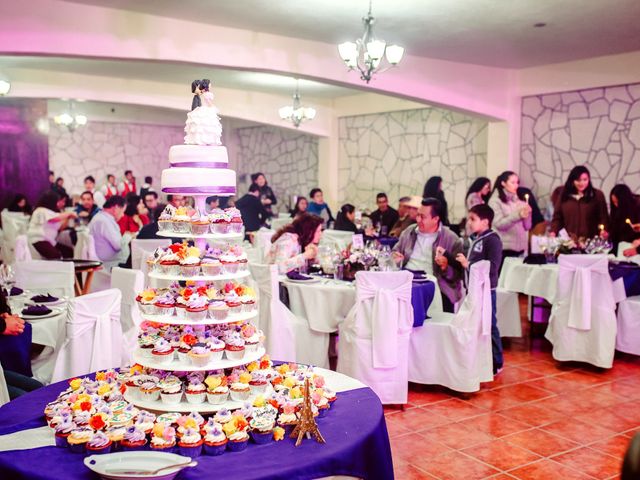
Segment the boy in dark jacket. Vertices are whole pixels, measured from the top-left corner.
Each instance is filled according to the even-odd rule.
[[[498,234],[491,229],[494,213],[492,209],[486,204],[480,204],[473,207],[469,210],[467,224],[470,228],[472,241],[466,258],[461,252],[455,259],[466,269],[475,262],[487,259],[490,263],[490,277],[492,312],[492,340],[493,374],[497,374],[503,367],[503,353],[500,333],[497,326],[496,307],[496,291],[502,255],[502,242]]]

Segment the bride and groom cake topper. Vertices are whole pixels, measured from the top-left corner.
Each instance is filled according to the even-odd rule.
[[[192,111],[201,106],[202,104],[200,96],[204,93],[209,91],[211,83],[209,79],[204,79],[200,80],[194,80],[191,84],[191,90],[194,95],[191,108]]]

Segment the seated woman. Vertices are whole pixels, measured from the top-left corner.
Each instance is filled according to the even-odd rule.
[[[149,212],[139,196],[134,193],[128,193],[125,198],[126,202],[126,206],[124,214],[118,222],[120,229],[122,235],[126,232],[136,233],[144,226],[150,223]]]
[[[27,199],[25,195],[21,194],[16,194],[7,209],[8,211],[18,213],[22,213],[27,216],[32,214],[32,210],[31,205],[29,204]]]
[[[299,215],[306,212],[308,206],[308,202],[306,198],[301,196],[297,198],[296,203],[294,207],[291,211],[290,214],[291,218],[295,218]]]
[[[77,218],[76,212],[70,212],[60,213],[60,209],[64,207],[66,199],[55,192],[50,190],[41,195],[29,223],[27,234],[29,241],[40,255],[45,259],[73,258],[73,249],[68,246],[60,244],[57,240],[58,233],[66,228],[69,220]]]
[[[3,289],[0,289],[0,335],[20,335],[24,332],[25,324],[24,320],[16,315],[12,315]],[[26,393],[37,389],[43,386],[40,382],[32,378],[10,370],[4,370],[4,374],[11,401],[12,400]]]
[[[349,231],[355,233],[360,233],[355,223],[355,207],[351,204],[344,204],[340,209],[337,215],[334,227],[335,230],[344,231]]]
[[[286,225],[276,232],[272,239],[272,244],[267,256],[267,262],[270,264],[277,264],[280,272],[284,274],[292,270],[306,266],[307,261],[316,257],[318,251],[317,244],[319,243],[322,232],[322,226],[323,222],[320,217],[302,212],[291,224]]]

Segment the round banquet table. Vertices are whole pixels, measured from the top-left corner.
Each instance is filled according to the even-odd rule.
[[[242,452],[226,452],[220,456],[199,456],[197,467],[184,470],[179,478],[185,480],[199,480],[210,477],[214,473],[227,479],[239,480],[260,479],[268,480],[314,479],[337,475],[344,475],[375,480],[393,479],[393,467],[387,430],[381,403],[373,391],[356,380],[334,372],[319,369],[325,377],[327,384],[338,392],[338,399],[332,406],[326,417],[318,419],[318,426],[327,443],[321,445],[314,440],[306,440],[298,447],[294,446],[294,440],[287,437],[282,441],[261,445],[251,444]],[[98,477],[83,465],[84,456],[53,446],[53,432],[46,424],[43,412],[46,403],[55,399],[59,393],[69,386],[64,380],[30,393],[0,407],[0,478],[12,479],[53,480],[68,478],[93,480]]]

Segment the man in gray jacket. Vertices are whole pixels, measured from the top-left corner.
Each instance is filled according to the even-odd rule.
[[[427,198],[422,200],[416,219],[417,224],[409,227],[403,232],[393,250],[394,259],[405,268],[412,270],[421,270],[436,277],[442,296],[444,312],[453,312],[453,307],[462,297],[462,280],[464,272],[463,268],[455,259],[457,255],[463,251],[463,241],[447,227],[441,224],[442,212],[442,204],[436,198]]]

